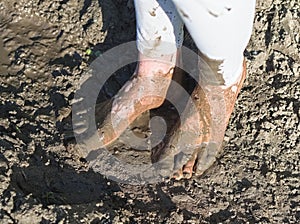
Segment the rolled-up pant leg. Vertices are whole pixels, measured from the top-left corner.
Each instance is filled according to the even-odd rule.
[[[209,74],[205,68],[206,74],[201,74],[202,78],[209,80],[211,78],[220,83],[218,84],[230,85],[236,82],[242,72],[243,52],[250,38],[252,30],[252,26],[255,12],[255,0],[173,0],[180,15],[202,55],[203,59],[202,67],[206,67],[208,63],[214,73],[215,74]]]
[[[137,46],[139,51],[144,55],[155,58],[173,54],[182,45],[183,39],[183,21],[189,31],[201,54],[203,60],[200,62],[201,78],[217,84],[221,84],[229,86],[236,82],[240,75],[242,70],[243,52],[251,36],[253,19],[255,10],[255,0],[244,0],[242,1],[234,0],[145,0],[135,0],[136,15],[137,23]]]
[[[134,0],[135,5],[137,25],[137,47],[140,53],[148,57],[153,58],[160,58],[165,55],[169,55],[176,54],[177,49],[181,47],[183,40],[183,22],[175,7],[175,6],[171,0]],[[176,57],[174,57],[174,64],[176,61]]]

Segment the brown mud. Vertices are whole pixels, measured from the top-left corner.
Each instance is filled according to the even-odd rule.
[[[93,59],[110,48],[135,39],[135,22],[133,0],[97,0],[55,0],[51,1],[37,0],[1,0],[0,5],[0,191],[0,223],[224,223],[300,223],[300,146],[299,142],[300,130],[300,75],[300,41],[299,3],[295,0],[285,1],[258,0],[253,33],[251,40],[245,52],[248,68],[248,75],[226,132],[226,144],[223,152],[214,165],[203,176],[176,182],[161,183],[147,186],[133,186],[116,183],[88,169],[85,160],[81,158],[75,144],[70,121],[71,103],[80,78]],[[129,65],[113,76],[101,91],[99,101],[105,101],[116,93],[133,72],[135,65]],[[127,158],[136,158],[136,154],[123,146],[114,148]],[[149,150],[139,155],[144,161],[149,160]],[[137,134],[146,135],[148,130],[138,129]],[[185,44],[192,45],[188,35]],[[93,53],[88,55],[86,49],[93,49]]]

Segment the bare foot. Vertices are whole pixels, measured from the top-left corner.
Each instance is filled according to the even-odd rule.
[[[215,161],[216,157],[221,150],[221,148],[227,125],[234,107],[237,96],[241,89],[246,75],[246,66],[244,62],[244,69],[240,79],[236,84],[229,87],[207,85],[197,86],[192,94],[192,97],[181,117],[183,117],[183,124],[175,131],[173,133],[165,147],[162,145],[153,150],[152,155],[152,161],[156,162],[170,156],[174,156],[174,173],[173,178],[179,180],[183,178],[191,178],[194,171],[196,175],[202,175]]]
[[[168,88],[171,82],[177,55],[173,53],[173,55],[164,56],[159,60],[150,59],[144,56],[140,55],[140,61],[136,73],[131,80],[126,83],[115,97],[111,100],[111,111],[107,113],[107,109],[103,108],[103,110],[97,112],[100,118],[103,112],[107,114],[104,119],[98,126],[98,131],[103,147],[111,143],[118,138],[129,125],[140,115],[147,110],[159,107],[163,103],[167,93]]]

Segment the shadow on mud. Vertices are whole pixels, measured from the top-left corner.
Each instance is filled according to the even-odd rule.
[[[12,166],[11,184],[4,193],[4,198],[8,196],[12,190],[18,193],[14,199],[14,211],[20,210],[24,199],[21,199],[29,195],[33,196],[34,200],[46,207],[50,205],[70,205],[72,209],[76,205],[89,203],[94,207],[97,203],[101,203],[101,207],[107,212],[111,210],[123,208],[130,210],[148,212],[158,212],[161,217],[165,216],[176,210],[176,205],[169,196],[165,193],[163,189],[166,185],[165,183],[155,185],[143,186],[139,186],[121,185],[107,179],[100,174],[90,171],[79,171],[64,163],[55,153],[47,152],[40,147],[34,152],[29,161],[29,167]],[[174,193],[185,189],[175,187],[173,189]]]
[[[46,153],[42,148],[38,148],[34,153],[30,159],[30,164],[27,168],[14,166],[12,169],[13,170],[11,187],[19,192],[21,191],[26,195],[31,194],[45,205],[52,204],[78,204],[104,200],[109,195],[113,194],[113,192],[120,190],[117,184],[106,180],[103,176],[92,171],[77,171],[73,168],[65,164],[60,160],[63,158],[54,158],[58,156],[52,153]],[[119,199],[119,204],[123,201]]]

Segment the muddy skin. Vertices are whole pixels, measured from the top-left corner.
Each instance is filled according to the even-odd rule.
[[[299,7],[297,1],[276,1],[266,0],[257,2],[253,34],[245,54],[247,61],[247,78],[239,96],[225,134],[226,146],[211,168],[202,176],[180,181],[141,186],[134,186],[116,183],[88,169],[85,160],[79,156],[79,151],[72,136],[72,123],[70,117],[73,95],[77,88],[77,84],[91,61],[96,57],[95,52],[90,56],[86,54],[87,49],[102,53],[115,46],[135,39],[135,19],[132,1],[110,1],[104,0],[94,1],[72,0],[66,1],[16,0],[1,0],[0,5],[0,40],[0,84],[0,223],[221,223],[299,223],[300,180],[299,175],[299,124],[300,114],[299,107],[300,89],[299,76],[300,72],[299,25]],[[130,65],[112,77],[99,95],[99,101],[109,100],[133,74],[136,65]],[[117,142],[112,151],[125,161],[150,163],[150,150],[137,152]],[[166,103],[154,111],[148,116],[160,115],[165,117],[170,126],[174,127],[173,117],[174,111]],[[143,122],[135,123],[139,118],[130,127],[142,136],[148,134]],[[190,36],[186,34],[185,44],[196,50]],[[142,120],[147,118],[147,113]]]
[[[113,103],[110,111],[105,111],[101,110],[96,113],[96,118],[98,113],[103,114],[107,113],[107,117],[105,117],[104,121],[100,121],[98,130],[100,139],[104,146],[108,145],[115,141],[135,119],[143,113],[151,109],[161,106],[165,99],[166,94],[171,81],[174,70],[172,66],[166,74],[160,72],[149,75],[143,75],[139,74],[134,76],[130,81],[129,80],[113,99]],[[145,61],[144,64],[148,64]],[[159,68],[159,62],[157,66]]]
[[[182,116],[185,118],[183,124],[177,125],[178,129],[174,131],[170,139],[165,139],[170,143],[154,148],[152,154],[152,161],[155,162],[168,156],[171,154],[174,155],[174,168],[175,172],[173,177],[177,180],[184,178],[191,178],[194,170],[196,175],[201,175],[212,165],[221,149],[227,125],[235,104],[237,96],[241,89],[246,76],[246,64],[244,61],[243,71],[238,82],[234,85],[226,87],[219,85],[211,85],[210,80],[201,81],[201,85],[197,85],[192,94],[192,97],[185,110]]]

